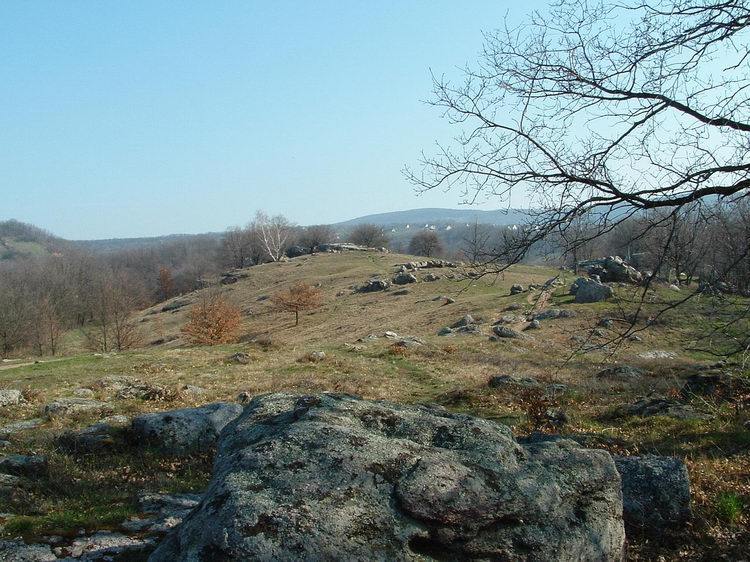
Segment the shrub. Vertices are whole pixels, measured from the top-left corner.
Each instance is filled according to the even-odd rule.
[[[736,523],[742,515],[743,509],[743,503],[739,496],[735,493],[730,492],[726,492],[718,495],[716,502],[716,512],[718,517],[723,521],[730,524]]]
[[[241,322],[241,312],[239,308],[226,300],[220,293],[209,293],[198,303],[193,305],[190,311],[188,323],[181,329],[191,343],[201,345],[211,345],[234,342],[237,338]]]

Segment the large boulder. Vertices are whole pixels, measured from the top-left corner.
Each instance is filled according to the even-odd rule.
[[[0,389],[0,406],[16,405],[22,402],[23,398],[22,394],[19,390],[11,389]]]
[[[285,253],[288,258],[293,258],[300,257],[304,255],[307,255],[311,253],[311,250],[312,249],[297,245],[292,245],[287,249]]]
[[[575,294],[575,303],[593,303],[607,300],[613,296],[614,292],[611,287],[593,279],[578,278],[571,288],[571,294]]]
[[[364,293],[374,292],[387,290],[390,285],[388,281],[378,278],[372,278],[365,284],[361,286],[357,289],[357,292]]]
[[[418,282],[417,277],[413,274],[406,272],[397,273],[392,279],[392,282],[397,285],[402,285],[414,283]]]
[[[629,525],[654,533],[661,532],[665,527],[680,528],[691,519],[689,474],[682,460],[674,457],[654,456],[642,456],[640,457],[615,457],[615,462],[622,481],[623,495],[623,516]]]
[[[257,397],[248,404],[242,416],[222,433],[213,476],[205,497],[189,517],[166,538],[150,558],[152,562],[227,560],[371,560],[412,561],[432,559],[439,553],[441,559],[597,561],[620,561],[623,556],[624,534],[620,480],[611,456],[604,451],[583,449],[571,442],[519,446],[506,426],[434,407],[408,407],[332,394],[305,396],[275,394]]]
[[[643,274],[628,264],[620,256],[610,256],[605,258],[584,262],[578,265],[586,267],[590,276],[595,275],[604,282],[639,283],[643,280]]]
[[[153,446],[169,454],[181,455],[213,448],[222,429],[241,414],[243,406],[233,403],[214,403],[199,407],[146,414],[133,418],[131,432],[134,439],[138,444]]]
[[[48,471],[48,462],[47,457],[40,455],[25,455],[13,454],[4,457],[0,457],[0,473],[33,479],[41,478],[47,475]]]

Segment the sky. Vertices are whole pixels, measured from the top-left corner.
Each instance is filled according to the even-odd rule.
[[[435,191],[418,197],[400,172],[405,165],[416,165],[422,150],[429,152],[436,141],[447,141],[459,131],[447,125],[439,110],[423,102],[431,96],[431,72],[452,74],[476,60],[482,45],[482,32],[501,26],[505,17],[516,23],[540,3],[497,1],[250,1],[53,1],[3,0],[0,11],[0,220],[11,218],[35,224],[68,239],[89,239],[219,231],[249,222],[257,209],[283,214],[299,224],[333,223],[368,214],[422,207],[459,207],[460,193]],[[480,208],[503,206],[489,201]]]

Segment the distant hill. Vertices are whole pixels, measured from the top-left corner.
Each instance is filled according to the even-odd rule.
[[[202,239],[220,239],[224,233],[206,233],[204,234],[175,234],[151,237],[131,238],[121,238],[90,240],[78,240],[71,242],[77,247],[97,253],[109,253],[124,250],[128,250],[158,247],[175,242]]]
[[[438,224],[450,224],[479,222],[484,224],[499,225],[508,225],[522,223],[526,218],[526,211],[518,209],[489,210],[469,209],[424,208],[368,215],[345,221],[334,225],[338,227],[350,227],[362,224],[374,224],[380,226],[402,225],[407,224],[418,226]]]
[[[69,243],[36,226],[11,219],[12,220],[0,221],[0,262],[13,260],[28,257],[49,255],[54,253],[63,251]]]

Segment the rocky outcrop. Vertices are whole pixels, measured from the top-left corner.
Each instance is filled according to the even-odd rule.
[[[0,407],[5,406],[16,405],[20,403],[24,400],[22,394],[19,390],[12,389],[0,389]]]
[[[622,481],[623,495],[623,516],[628,524],[651,533],[658,533],[667,528],[681,528],[691,519],[689,474],[685,465],[679,458],[659,456],[642,456],[640,457],[615,457],[615,462]]]
[[[215,403],[203,406],[141,415],[133,419],[131,430],[133,439],[140,445],[149,445],[157,448],[166,453],[175,455],[188,454],[192,452],[209,450],[214,447],[222,429],[241,414],[243,408],[240,404],[228,403]]]
[[[406,272],[402,272],[395,275],[392,279],[393,284],[399,285],[403,285],[408,284],[415,283],[419,282],[416,276],[410,273]]]
[[[361,293],[365,293],[382,291],[387,290],[390,285],[388,281],[378,278],[372,278],[365,284],[357,288],[357,292]]]
[[[48,545],[42,544],[32,544],[28,545],[20,540],[0,540],[0,559],[4,562],[50,562],[58,560]]]
[[[640,368],[628,365],[619,365],[605,368],[597,373],[596,376],[599,379],[622,381],[631,381],[641,379],[646,373],[646,371]]]
[[[614,292],[611,287],[593,279],[578,278],[571,287],[570,294],[575,294],[575,303],[593,303],[607,300],[613,296]]]
[[[152,562],[214,560],[373,560],[414,561],[434,558],[437,553],[446,559],[621,561],[624,541],[620,480],[611,456],[603,451],[583,449],[573,442],[518,445],[507,427],[485,420],[449,413],[437,407],[408,407],[332,394],[308,396],[277,394],[253,398],[242,415],[222,433],[212,481],[202,503],[162,543],[150,558]]]
[[[102,413],[100,412],[111,411],[111,405],[105,402],[84,398],[61,398],[50,403],[44,406],[43,411],[44,416],[49,419],[54,418],[65,417],[83,414]]]
[[[612,256],[604,258],[585,262],[579,265],[579,267],[586,267],[590,276],[597,276],[602,282],[639,283],[643,280],[643,276],[638,270],[627,264],[620,256]]]

